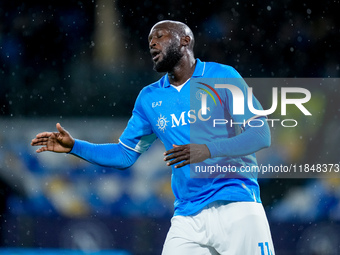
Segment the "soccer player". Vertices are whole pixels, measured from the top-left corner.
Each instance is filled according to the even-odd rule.
[[[159,80],[143,88],[138,96],[130,119],[117,144],[95,144],[73,138],[58,122],[56,126],[58,132],[41,132],[32,141],[32,146],[41,146],[36,152],[50,151],[73,154],[95,164],[123,169],[132,165],[144,151],[146,151],[157,137],[163,142],[166,149],[164,159],[172,169],[172,187],[175,197],[173,219],[162,250],[162,255],[213,254],[275,254],[268,222],[260,199],[259,188],[256,174],[244,175],[238,174],[242,168],[256,166],[255,152],[270,145],[270,131],[264,116],[257,116],[250,111],[247,104],[242,105],[243,114],[234,114],[236,106],[231,89],[217,88],[205,78],[219,78],[243,80],[239,73],[232,67],[212,62],[203,62],[193,56],[194,36],[189,27],[181,22],[167,20],[156,23],[152,28],[148,38],[150,51],[154,64],[154,70],[167,73]],[[237,82],[234,86],[248,98],[247,85],[243,82]],[[212,174],[212,169],[226,167],[237,169],[236,173],[221,172]],[[239,133],[233,124],[217,125],[215,119],[238,123],[241,128]],[[262,109],[256,98],[252,96],[253,105],[258,109]],[[263,125],[248,125],[250,121],[258,120]],[[203,83],[195,80],[202,77]],[[196,91],[196,100],[191,94]],[[208,174],[206,169],[210,169]]]

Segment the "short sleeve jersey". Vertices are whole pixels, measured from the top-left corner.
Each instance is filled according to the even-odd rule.
[[[244,81],[239,73],[230,66],[212,62],[203,62],[196,58],[196,67],[191,79],[179,91],[170,84],[166,74],[160,80],[143,88],[137,97],[131,118],[119,140],[122,145],[139,153],[146,151],[155,139],[159,138],[167,150],[172,148],[173,144],[180,145],[192,143],[206,143],[235,136],[238,132],[234,125],[220,125],[214,129],[214,120],[226,120],[243,123],[258,116],[249,111],[248,106],[244,103],[244,115],[234,114],[233,95],[229,89],[214,89],[213,84],[208,84],[210,78],[234,78]],[[211,202],[219,200],[232,201],[253,201],[260,202],[259,187],[256,174],[241,178],[231,178],[227,176],[192,176],[192,166],[187,165],[177,169],[172,166],[172,174],[171,185],[175,197],[174,208],[174,215],[192,215]],[[237,157],[218,157],[208,159],[201,164],[206,165],[234,166],[238,168],[242,166],[257,166],[255,154]],[[238,82],[237,86],[247,99],[248,93],[246,82]],[[206,112],[202,112],[202,99],[202,93],[206,95]],[[255,97],[252,104],[258,109],[263,109]],[[195,82],[199,79],[204,82]],[[217,104],[221,106],[214,108]]]

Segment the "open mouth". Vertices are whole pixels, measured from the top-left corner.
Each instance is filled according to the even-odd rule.
[[[159,51],[153,51],[151,52],[152,60],[155,62],[159,59],[161,52]]]
[[[153,56],[153,61],[155,61],[155,63],[158,59],[160,54],[155,54],[157,55]]]

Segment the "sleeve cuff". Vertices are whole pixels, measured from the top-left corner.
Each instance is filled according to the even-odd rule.
[[[211,158],[219,157],[218,156],[219,152],[216,145],[212,142],[208,143],[206,143],[206,145],[208,148],[210,152]]]
[[[71,150],[68,154],[79,155],[79,153],[81,149],[82,146],[81,145],[86,141],[80,141],[82,140],[75,139],[75,142],[72,149]]]

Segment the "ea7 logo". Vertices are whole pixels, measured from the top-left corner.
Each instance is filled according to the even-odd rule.
[[[159,102],[153,102],[152,104],[152,108],[154,108],[158,106],[161,106],[162,105],[162,101],[157,101]]]
[[[293,104],[297,106],[301,111],[304,115],[313,115],[302,105],[311,99],[311,94],[309,90],[303,88],[293,87],[282,87],[281,90],[281,115],[286,115],[286,109],[288,104]],[[227,84],[214,84],[216,89],[222,88],[227,89],[231,92],[233,100],[233,115],[244,115],[245,98],[243,93],[241,89],[235,85]],[[264,110],[259,110],[254,108],[253,103],[253,91],[251,87],[248,87],[248,91],[247,103],[249,109],[253,114],[257,115],[266,116],[271,114],[277,109],[278,103],[278,88],[273,86],[272,93],[272,105],[270,109]],[[207,114],[207,96],[201,96],[201,106],[202,114],[205,115]],[[290,93],[299,93],[304,94],[304,98],[294,99],[288,99],[286,95]]]

